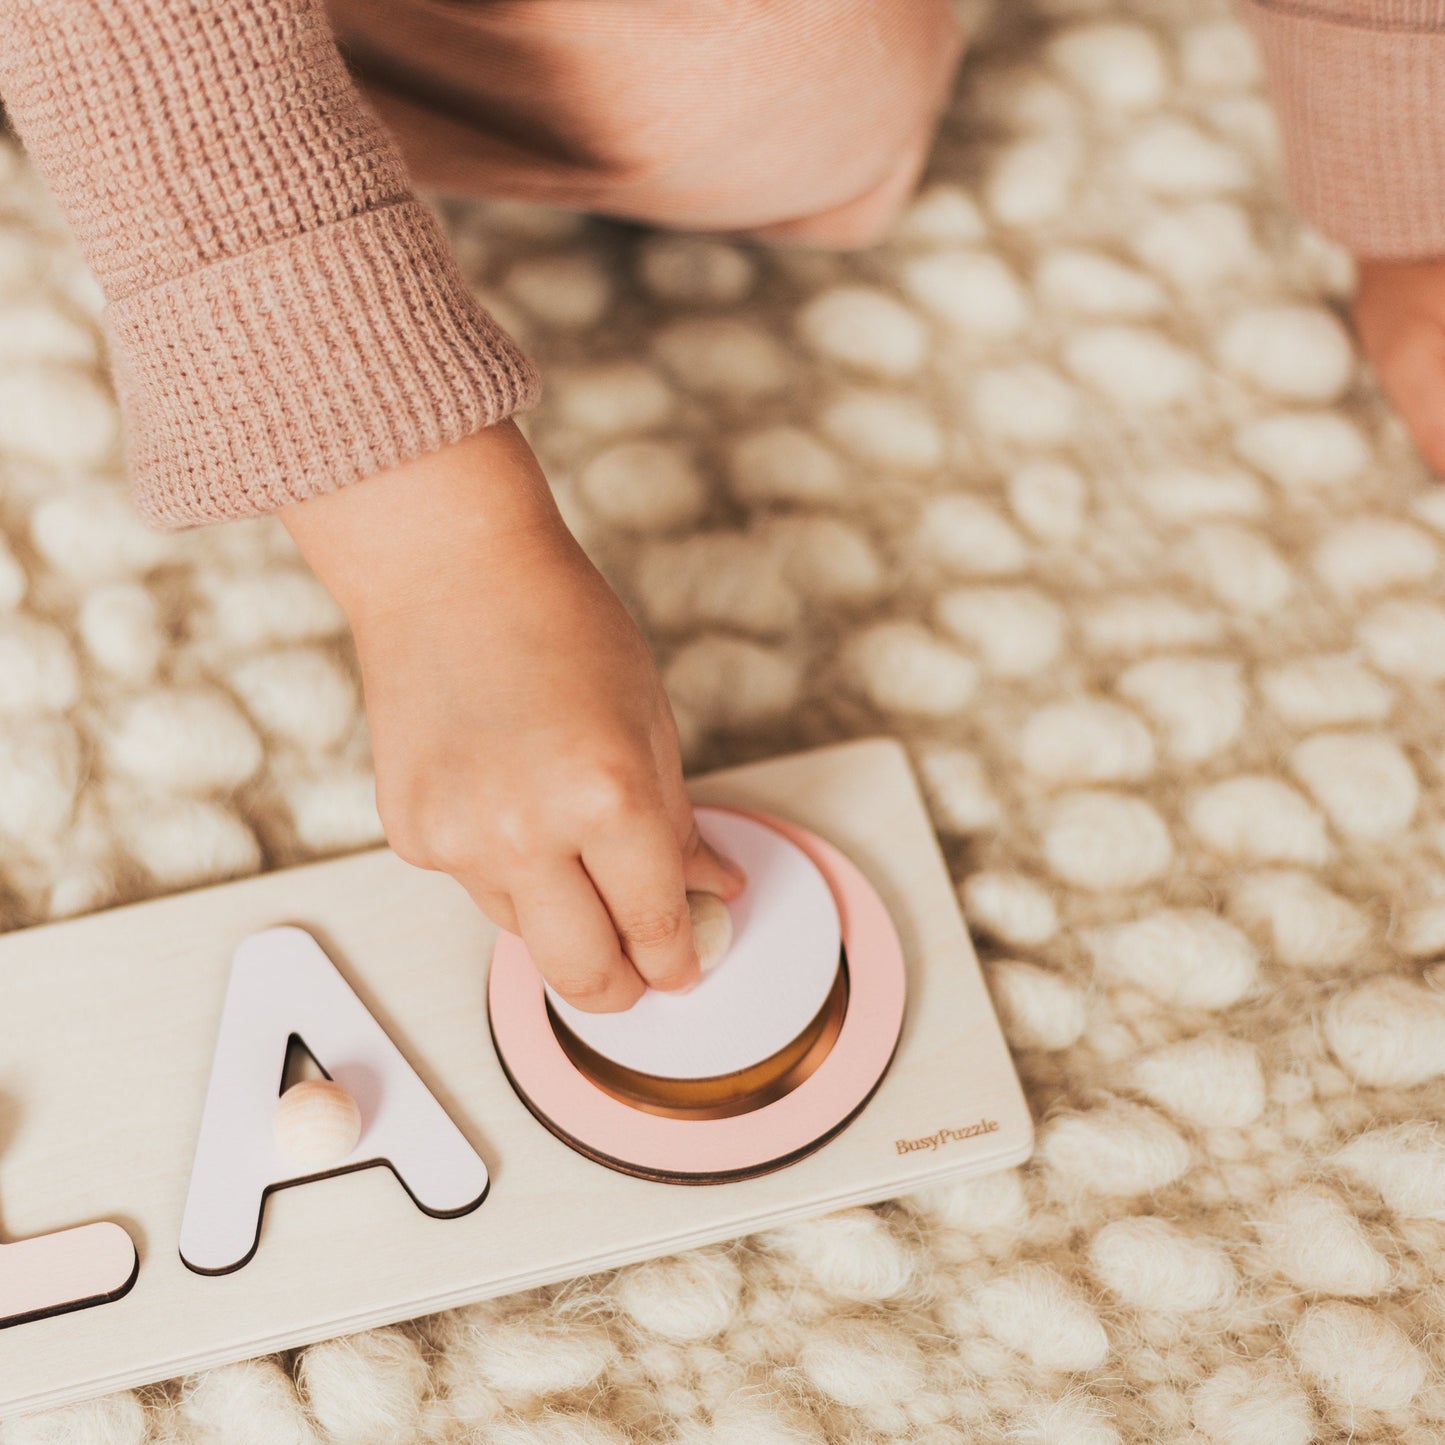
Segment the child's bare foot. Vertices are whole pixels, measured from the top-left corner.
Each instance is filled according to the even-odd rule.
[[[541,972],[559,993],[581,1009],[604,1012],[630,1007],[647,986],[684,989],[701,979],[684,892],[697,890],[735,898],[743,880],[701,841],[684,787],[674,720],[647,647],[626,612],[566,529],[530,449],[512,422],[501,423],[464,441],[341,489],[285,508],[280,515],[305,556],[346,612],[357,643],[374,752],[379,810],[394,850],[415,864],[453,874],[494,922],[523,936]]]
[[[1399,262],[1359,261],[1359,285],[1354,308],[1356,328],[1363,348],[1384,391],[1405,422],[1428,465],[1445,477],[1445,261]]]

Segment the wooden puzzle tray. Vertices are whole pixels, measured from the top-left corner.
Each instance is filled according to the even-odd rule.
[[[902,1194],[943,1178],[988,1172],[1023,1161],[1032,1149],[1032,1123],[908,761],[896,742],[870,739],[716,773],[690,784],[695,801],[768,813],[795,822],[840,849],[865,876],[893,919],[906,968],[906,1004],[896,1052],[875,1093],[845,1127],[815,1152],[762,1176],[693,1188],[630,1175],[592,1161],[544,1128],[518,1097],[496,1057],[488,1025],[486,978],[496,933],[451,878],[410,868],[384,848],[0,937],[0,1242],[18,1242],[108,1220],[130,1234],[140,1267],[122,1298],[0,1329],[0,1414],[17,1413],[423,1314],[742,1234],[789,1219]],[[267,1199],[256,1254],[235,1272],[208,1277],[185,1267],[177,1247],[233,953],[248,935],[289,923],[312,935],[486,1165],[491,1180],[483,1203],[457,1219],[423,1214],[388,1168],[364,1168],[277,1191]]]

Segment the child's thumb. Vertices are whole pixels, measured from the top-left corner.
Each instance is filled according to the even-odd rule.
[[[694,823],[683,853],[684,874],[686,889],[690,892],[701,892],[713,894],[729,902],[739,895],[746,884],[746,875],[735,863],[724,857],[703,840]]]

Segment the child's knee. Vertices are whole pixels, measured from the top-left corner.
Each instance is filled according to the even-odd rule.
[[[884,235],[918,183],[964,42],[948,0],[852,0],[774,0],[748,8],[729,5],[727,34],[704,45],[694,28],[717,7],[703,7],[679,25],[691,36],[681,68],[690,83],[660,82],[639,95],[618,94],[614,111],[599,129],[598,166],[619,210],[666,224],[743,232],[759,240],[848,248],[871,245]]]
[[[894,0],[854,6],[853,29],[809,56],[802,113],[780,115],[778,127],[758,157],[756,201],[772,213],[754,231],[758,239],[842,248],[872,245],[884,236],[918,184],[964,43],[948,0],[917,0],[905,7]]]
[[[949,0],[593,0],[576,8],[543,0],[448,7],[423,27],[397,29],[383,0],[328,0],[339,32],[373,85],[372,100],[401,133],[415,179],[444,191],[527,199],[685,229],[745,232],[764,240],[847,247],[869,245],[883,234],[915,183],[946,100],[964,40]]]
[[[747,238],[770,244],[792,244],[839,250],[856,250],[879,244],[889,233],[916,187],[928,153],[931,131],[912,142],[883,179],[853,199],[827,209],[745,231]]]

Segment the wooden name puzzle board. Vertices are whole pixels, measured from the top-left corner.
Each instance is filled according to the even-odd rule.
[[[728,952],[690,995],[645,994],[637,1019],[576,1013],[545,989],[517,939],[493,930],[451,878],[411,868],[384,848],[0,937],[0,1415],[21,1413],[617,1266],[1023,1162],[1033,1149],[1031,1120],[907,758],[896,742],[870,739],[716,773],[690,784],[705,832],[741,853],[750,874]],[[299,1036],[326,1074],[313,1144],[332,1151],[319,1166],[286,1158],[273,1131],[289,1034]],[[710,1035],[672,1059],[653,1015]]]

